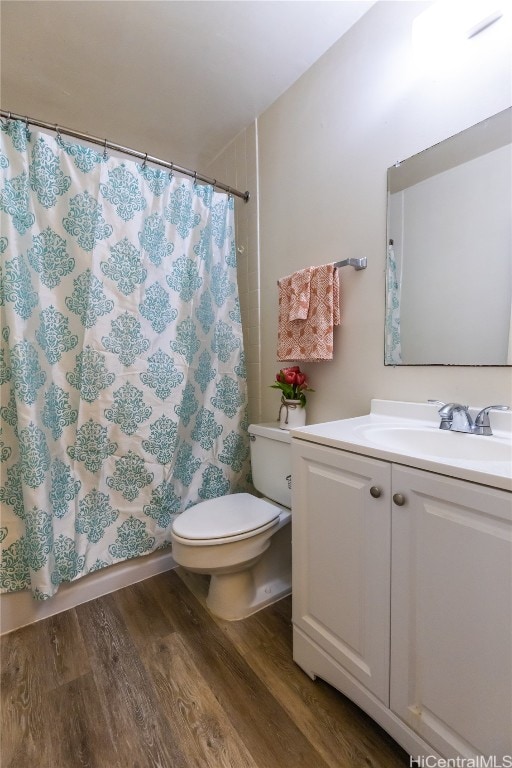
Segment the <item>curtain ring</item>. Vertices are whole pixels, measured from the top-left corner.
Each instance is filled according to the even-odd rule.
[[[59,124],[55,124],[55,128],[54,129],[57,135],[57,140],[61,140],[60,129],[58,125]]]
[[[104,143],[104,147],[103,158],[105,161],[108,159],[107,150],[107,140],[105,137]]]
[[[174,177],[173,168],[174,170],[174,164],[172,161],[170,164],[169,177],[169,181],[173,182],[172,181]]]
[[[148,154],[146,151],[145,156],[142,165],[142,169],[145,169],[146,167]]]
[[[29,123],[29,119],[27,115],[25,118],[25,132],[27,141],[30,141],[31,136],[30,138]]]
[[[194,186],[198,185],[197,184],[197,171],[195,171],[194,174]]]

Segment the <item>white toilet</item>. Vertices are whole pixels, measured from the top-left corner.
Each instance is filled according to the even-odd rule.
[[[238,620],[248,616],[291,592],[291,450],[289,432],[271,424],[249,426],[253,486],[267,498],[259,498],[247,493],[232,494],[204,501],[186,510],[175,519],[171,532],[173,559],[187,571],[211,575],[206,603],[211,613],[223,619]]]

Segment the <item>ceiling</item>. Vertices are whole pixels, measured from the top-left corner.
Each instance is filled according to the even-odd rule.
[[[84,132],[201,171],[235,136],[267,108],[374,4],[363,0],[326,1],[218,0],[95,0],[1,0],[1,107],[10,111]]]

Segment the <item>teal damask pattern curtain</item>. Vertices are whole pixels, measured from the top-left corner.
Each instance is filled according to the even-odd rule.
[[[386,298],[385,347],[385,363],[389,365],[396,365],[402,362],[401,353],[400,312],[401,283],[398,270],[397,262],[393,246],[390,244],[388,247],[388,252],[386,278]]]
[[[121,160],[27,127],[22,122],[9,121],[0,128],[1,297],[2,337],[0,368],[1,546],[0,589],[5,592],[29,588],[37,599],[47,599],[64,583],[117,562],[146,554],[170,544],[170,525],[175,516],[196,502],[244,488],[248,469],[246,378],[236,274],[233,200],[209,187],[173,177],[164,171]]]

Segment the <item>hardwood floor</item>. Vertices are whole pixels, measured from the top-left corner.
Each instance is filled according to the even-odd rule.
[[[358,708],[323,681],[312,681],[292,660],[291,635],[291,598],[286,598],[241,622],[214,620],[175,572],[167,572],[9,634],[1,639],[1,768],[252,768],[397,768],[410,765],[405,752]]]

